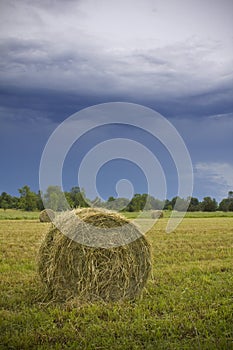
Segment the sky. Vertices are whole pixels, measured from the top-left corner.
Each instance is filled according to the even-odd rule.
[[[0,152],[1,166],[0,193],[4,191],[17,196],[19,188],[27,184],[36,192],[39,188],[39,167],[42,154],[49,137],[57,127],[71,115],[83,109],[97,104],[115,102],[135,103],[156,110],[175,127],[183,139],[191,157],[194,175],[193,195],[201,199],[205,196],[215,197],[218,201],[227,196],[228,191],[233,190],[233,86],[232,82],[233,52],[233,0],[101,0],[35,1],[24,0],[14,1],[0,1]],[[77,170],[84,155],[99,143],[114,137],[124,137],[133,139],[149,148],[160,161],[167,181],[167,198],[177,195],[178,184],[176,166],[164,146],[145,132],[121,125],[117,127],[110,125],[98,128],[84,136],[73,145],[64,163],[64,190],[77,185]],[[102,198],[117,194],[116,185],[122,178],[132,183],[135,193],[148,191],[147,180],[143,170],[131,161],[116,159],[103,165],[96,177],[97,187]]]

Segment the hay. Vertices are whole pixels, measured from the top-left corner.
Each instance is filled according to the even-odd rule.
[[[153,212],[152,210],[151,217],[152,219],[156,219],[163,218],[163,211],[161,210],[154,210]]]
[[[40,277],[47,291],[54,299],[62,301],[74,298],[89,301],[101,300],[106,301],[115,301],[123,299],[132,299],[139,295],[146,283],[151,270],[151,257],[150,246],[144,235],[126,245],[109,248],[99,248],[86,246],[75,241],[63,234],[56,228],[52,226],[40,248],[39,254],[38,269]],[[81,231],[85,234],[90,224],[96,227],[109,228],[126,228],[134,231],[138,231],[134,225],[124,218],[117,214],[98,210],[89,210],[85,209],[76,211],[76,213],[81,219],[75,229]],[[67,215],[62,215],[62,221],[66,221]]]
[[[44,210],[40,212],[39,218],[40,222],[50,222],[55,218],[55,214],[53,210],[51,209],[44,209]]]

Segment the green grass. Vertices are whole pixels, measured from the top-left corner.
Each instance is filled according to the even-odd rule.
[[[28,211],[29,212],[17,209],[8,209],[4,211],[3,209],[0,209],[0,220],[25,220],[30,219],[28,220],[38,219],[39,217],[39,211],[32,212]]]
[[[4,211],[4,210],[0,208],[0,220],[29,220],[38,219],[39,217],[39,213],[38,211],[30,212],[14,209],[8,209]],[[222,212],[219,211],[215,212],[187,212],[184,217],[191,218],[201,218],[222,217],[233,217],[233,212]],[[138,212],[122,212],[122,214],[126,217],[130,219],[134,219],[137,218],[140,213]],[[148,211],[146,211],[141,214],[142,218],[146,218],[151,217],[151,213]],[[171,213],[171,211],[163,211],[164,215],[165,219],[166,218],[170,217]]]
[[[214,212],[187,212],[185,215],[186,218],[209,218],[222,217],[226,217],[233,218],[233,212],[229,212],[218,211]]]
[[[1,284],[0,307],[0,349],[92,349],[113,350],[144,349],[152,350],[156,349],[177,350],[183,349],[202,350],[233,350],[233,331],[232,327],[233,311],[232,295],[233,285],[233,227],[231,218],[220,217],[216,218],[185,218],[175,232],[168,234],[164,232],[167,218],[160,219],[148,235],[152,245],[153,259],[153,274],[142,296],[134,301],[105,304],[97,303],[90,305],[80,304],[77,300],[61,304],[55,304],[43,299],[43,294],[36,273],[36,256],[41,240],[49,225],[33,220],[1,220],[0,225],[1,254],[0,259]]]
[[[185,215],[186,218],[213,218],[224,217],[233,218],[233,212],[224,212],[220,211],[212,212],[206,212],[199,211],[195,212],[186,212]],[[122,212],[122,213],[125,217],[129,219],[133,219],[137,218],[140,213],[138,212]],[[147,218],[151,216],[151,213],[148,211],[144,211],[146,212],[141,213],[141,218]],[[163,210],[164,218],[169,218],[172,212],[173,211],[171,211]]]

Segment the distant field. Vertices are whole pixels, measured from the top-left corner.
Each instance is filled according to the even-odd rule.
[[[154,260],[153,265],[153,274],[142,297],[134,301],[120,303],[81,305],[70,301],[64,304],[54,304],[42,298],[43,294],[36,273],[36,256],[41,240],[49,225],[35,220],[1,220],[0,225],[1,256],[0,265],[1,278],[0,313],[0,349],[63,349],[142,350],[153,350],[157,349],[172,350],[188,349],[197,350],[228,350],[233,349],[232,321],[233,317],[232,291],[233,287],[233,218],[219,217],[217,218],[185,218],[175,232],[167,235],[164,231],[168,219],[159,220],[147,236],[151,242]]]
[[[38,211],[32,212],[28,212],[20,210],[12,209],[8,209],[5,211],[2,209],[0,209],[0,220],[25,220],[30,219],[28,220],[38,219],[39,217],[39,213]],[[233,212],[222,212],[219,211],[215,212],[187,212],[185,215],[186,218],[202,218],[221,217],[232,217],[233,219]],[[134,219],[140,214],[137,212],[123,212],[122,214],[126,217],[130,219]],[[166,218],[170,217],[171,213],[171,211],[163,211],[164,215],[165,219]],[[150,212],[144,212],[142,216],[142,217],[147,218],[151,216]]]
[[[220,211],[212,212],[203,212],[197,211],[199,212],[187,212],[185,215],[186,218],[203,218],[226,217],[233,218],[233,212],[224,212]],[[140,213],[136,212],[124,212],[123,215],[130,219],[135,219],[138,215]],[[163,211],[164,215],[164,218],[169,218],[171,214],[171,211]],[[149,212],[145,212],[142,216],[144,216],[146,219],[150,214]]]
[[[34,212],[18,210],[14,209],[8,209],[4,211],[3,209],[0,209],[0,220],[25,220],[29,219],[30,220],[39,218],[39,213],[38,211]]]

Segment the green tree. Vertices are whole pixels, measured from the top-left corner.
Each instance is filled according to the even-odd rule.
[[[4,209],[5,212],[7,208],[8,210],[9,206],[6,200],[2,200],[1,203],[1,208]]]
[[[69,209],[69,205],[66,199],[65,195],[62,191],[60,187],[61,186],[49,186],[44,196],[43,195],[45,207],[48,208],[49,208],[55,211],[60,211]]]
[[[42,195],[41,191],[38,191],[37,196],[37,208],[40,212],[41,211],[44,209],[44,205],[42,199]]]
[[[4,210],[4,211],[9,208],[12,208],[13,203],[13,199],[12,199],[11,195],[7,194],[6,192],[2,192],[1,196],[0,197],[0,208],[3,208]]]
[[[127,210],[131,212],[137,212],[143,209],[145,204],[145,195],[137,194],[136,193],[130,202],[127,206]]]
[[[172,199],[170,203],[172,207],[173,210],[174,208],[178,211],[186,211],[187,209],[187,207],[188,203],[186,199],[181,198],[178,196],[177,196],[173,198]]]
[[[151,205],[151,209],[155,210],[159,210],[163,209],[165,205],[165,201],[162,201],[151,196],[149,196],[149,201]]]
[[[221,211],[225,211],[225,212],[229,211],[233,211],[233,198],[229,198],[229,195],[228,198],[223,199],[220,203],[219,206],[219,208],[217,208]]]
[[[229,203],[229,199],[225,199],[227,198],[223,199],[219,204],[219,208],[217,208],[221,211],[227,212],[228,211]]]
[[[186,210],[192,212],[196,211],[199,211],[200,209],[200,204],[198,198],[190,197],[192,198],[188,198],[190,199],[190,203],[188,209]]]
[[[25,185],[25,186],[18,190],[20,194],[19,204],[19,208],[20,208],[26,211],[33,211],[37,209],[37,194],[31,191],[29,186]]]
[[[229,211],[233,211],[233,199],[231,200],[230,201],[228,209]]]
[[[19,204],[20,200],[19,197],[14,196],[13,195],[12,200],[11,208],[19,209]]]
[[[228,199],[233,199],[233,191],[229,191],[228,194]]]
[[[164,208],[163,206],[164,210],[170,210],[168,211],[172,210],[172,206],[171,201],[170,202],[167,198],[164,203]]]
[[[206,211],[211,212],[216,211],[218,207],[218,205],[215,199],[208,196],[209,197],[204,197],[202,202],[200,206],[202,211]]]
[[[124,197],[115,198],[111,196],[108,200],[104,205],[104,207],[110,210],[122,211],[126,211],[128,203],[129,203],[129,199],[123,198]]]
[[[71,207],[75,208],[82,207],[86,207],[90,206],[88,205],[84,189],[80,189],[80,187],[76,186],[77,187],[72,187],[70,191],[68,196],[67,197],[70,202]]]
[[[156,199],[152,196],[148,194],[144,193],[145,194],[135,194],[134,196],[128,205],[126,206],[125,210],[133,212],[135,211],[148,210],[155,209],[155,210],[164,208],[166,201],[162,201],[158,199]]]

